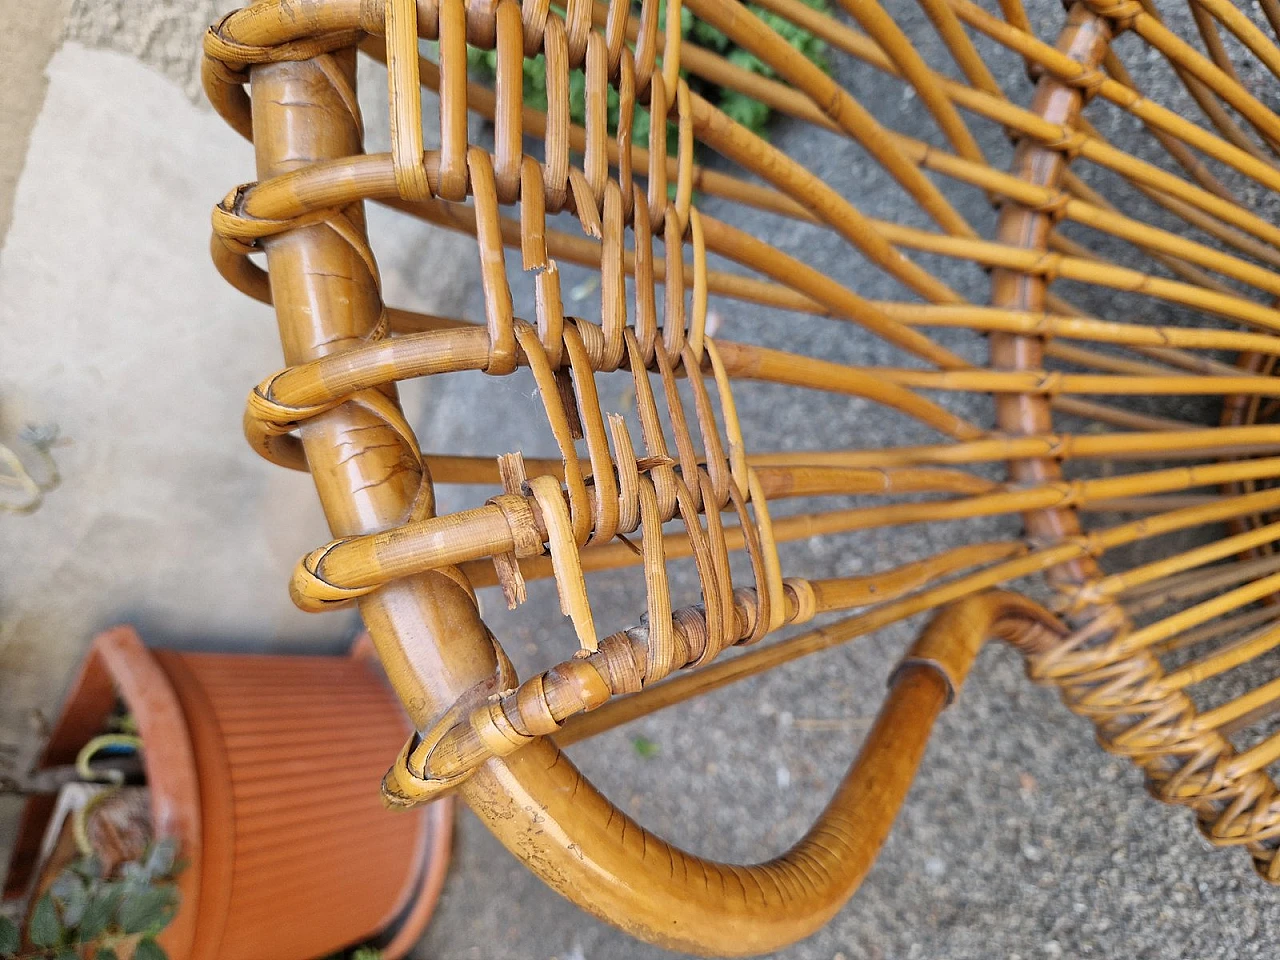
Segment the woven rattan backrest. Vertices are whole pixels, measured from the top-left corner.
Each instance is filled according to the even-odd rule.
[[[493,681],[432,715],[387,781],[392,797],[412,802],[464,783],[484,762],[554,733],[564,742],[927,610],[1043,572],[1057,621],[1037,615],[1030,671],[1097,724],[1103,744],[1138,761],[1160,798],[1189,806],[1214,842],[1247,846],[1262,874],[1279,881],[1280,802],[1265,769],[1280,756],[1280,738],[1259,727],[1280,700],[1280,679],[1222,698],[1204,684],[1280,645],[1275,475],[1280,474],[1272,369],[1280,348],[1280,228],[1271,217],[1280,180],[1280,119],[1268,105],[1280,67],[1280,4],[1264,0],[1259,15],[1216,0],[1165,10],[1138,0],[1084,0],[1036,27],[1020,1],[920,0],[917,6],[845,0],[833,16],[794,0],[762,0],[758,8],[812,31],[874,91],[888,79],[919,104],[920,129],[902,133],[880,125],[877,106],[809,60],[736,0],[683,0],[683,7],[773,68],[766,78],[680,39],[680,2],[490,3],[332,0],[299,6],[271,0],[227,17],[207,35],[206,90],[219,113],[258,144],[262,181],[233,191],[214,211],[216,264],[240,290],[278,306],[288,244],[319,229],[361,305],[342,334],[316,346],[285,340],[289,365],[251,393],[245,429],[257,451],[285,467],[317,469],[302,443],[337,409],[380,436],[403,503],[372,531],[353,522],[301,562],[292,587],[303,608],[323,609],[359,600],[372,626],[388,617],[367,605],[392,584],[433,571],[467,591],[497,583],[514,607],[532,578],[553,577],[579,653],[519,682],[497,643]],[[528,367],[558,452],[549,460],[507,453],[489,462],[423,450],[386,384],[467,370],[502,376]],[[481,326],[385,306],[360,203],[368,199],[477,238],[487,318]],[[753,380],[839,395],[901,421],[905,444],[876,449],[787,450],[779,425],[740,423],[734,393]],[[825,137],[842,136],[895,208],[892,220],[864,212],[878,197],[840,194],[801,163],[735,123],[695,90],[707,82],[740,90]],[[320,163],[262,158],[273,121],[244,92],[278,64],[310,63],[309,82],[342,118],[346,147]],[[876,528],[976,521],[968,544],[855,576],[813,579],[779,544]],[[713,335],[710,302],[731,313],[735,301],[846,326],[869,360],[846,362]],[[351,60],[355,44],[388,63],[391,152],[363,156]],[[798,223],[845,251],[877,294],[822,273],[800,252],[733,225],[741,211],[775,216],[781,235]],[[648,601],[627,630],[599,637],[586,574],[627,564],[639,566]],[[558,263],[599,270],[599,299],[584,316],[569,316]],[[432,480],[492,486],[469,509],[437,517]],[[523,105],[522,59],[544,55],[549,110]],[[695,605],[673,602],[667,567],[692,556],[702,592]],[[1127,546],[1181,531],[1198,545],[1134,565]],[[634,413],[609,410],[596,380],[616,370],[633,380]],[[855,614],[735,656],[720,655],[826,613]],[[467,76],[467,45],[498,52],[495,90]],[[570,121],[571,73],[585,73],[585,126]],[[940,39],[952,62],[927,62],[911,29]],[[509,275],[518,263],[537,293],[530,304],[514,299]],[[468,111],[492,121],[491,146],[468,140]],[[990,539],[988,519],[1019,516],[1025,533]],[[654,115],[646,144],[632,143],[632,117],[643,106]],[[959,199],[978,192],[994,213],[978,223]],[[1157,76],[1170,105],[1144,95],[1133,76]],[[420,86],[439,91],[439,114],[422,115]],[[267,249],[273,258],[271,280],[244,255]],[[423,126],[438,123],[440,149],[423,151]],[[792,498],[818,498],[816,510],[786,511]]]

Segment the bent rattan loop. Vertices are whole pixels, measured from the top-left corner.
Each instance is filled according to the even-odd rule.
[[[1190,809],[1211,843],[1245,847],[1263,877],[1280,883],[1280,798],[1267,768],[1280,760],[1280,736],[1256,730],[1280,708],[1280,679],[1214,698],[1215,682],[1278,648],[1280,457],[1273,358],[1280,355],[1280,230],[1254,198],[1280,193],[1280,119],[1240,81],[1233,54],[1280,76],[1280,48],[1261,22],[1223,0],[1192,2],[1202,53],[1141,0],[1083,0],[1069,5],[1055,44],[1041,40],[1020,0],[1002,0],[999,17],[968,0],[920,0],[953,65],[929,62],[906,26],[875,0],[843,1],[850,23],[791,0],[762,0],[762,8],[821,37],[839,57],[905,85],[936,129],[906,137],[736,0],[667,2],[664,25],[657,0],[470,5],[458,0],[267,0],[223,18],[205,37],[204,87],[218,112],[256,145],[263,179],[232,191],[213,211],[215,263],[229,282],[278,309],[288,365],[250,393],[244,432],[266,459],[315,473],[335,538],[300,561],[291,589],[306,610],[357,602],[418,731],[383,782],[389,801],[406,805],[459,789],[495,833],[556,888],[591,910],[661,944],[714,952],[766,952],[816,929],[856,888],[903,798],[937,712],[954,696],[982,639],[998,635],[1024,652],[1029,674],[1094,723],[1102,746],[1139,764],[1155,797]],[[829,809],[796,848],[766,864],[738,868],[704,861],[668,845],[611,807],[553,747],[929,610],[936,614],[899,669],[876,727]],[[395,397],[398,380],[472,371],[503,377],[527,369],[557,456],[424,454]],[[362,212],[366,199],[476,238],[486,315],[482,326],[387,307]],[[739,90],[796,122],[857,144],[907,209],[900,222],[877,218],[699,96],[703,82]],[[739,418],[742,383],[835,394],[904,426],[901,446],[843,450],[770,450]],[[778,544],[913,524],[955,524],[1020,519],[1023,533],[1002,533],[856,575],[796,577]],[[477,613],[473,587],[497,584],[514,607],[539,577],[552,577],[577,650],[521,680]],[[795,322],[847,322],[863,365],[716,336],[710,297],[790,312]],[[901,291],[879,300],[826,275],[781,246],[792,227],[819,230]],[[365,155],[352,61],[356,44],[387,63],[391,152]],[[640,565],[646,602],[627,629],[599,638],[589,578],[598,570]],[[764,78],[681,37],[682,6],[770,67]],[[1136,51],[1169,64],[1187,99],[1160,104],[1143,92],[1124,61]],[[599,275],[599,301],[567,315],[560,264],[586,265]],[[436,517],[434,482],[492,485],[474,508]],[[1197,546],[1127,563],[1120,549],[1199,529]],[[1023,59],[1034,90],[993,75],[984,60],[993,43]],[[547,110],[523,104],[523,57],[545,57]],[[1063,620],[999,587],[1041,573]],[[962,194],[977,189],[1000,211],[991,237],[966,218]],[[467,45],[498,52],[494,89],[467,76]],[[610,410],[597,377],[628,374],[635,411]],[[775,239],[731,226],[734,205],[787,225]],[[531,307],[513,297],[506,248],[517,248],[535,293]],[[690,559],[699,600],[677,603],[670,566]],[[468,111],[492,121],[492,149],[468,140]],[[1112,143],[1103,111],[1124,113],[1135,142]],[[953,402],[958,394],[992,401],[993,419]],[[439,115],[422,119],[421,85],[440,93]],[[582,79],[585,122],[572,122],[569,92]],[[632,142],[638,109],[651,111],[647,143]],[[423,122],[440,124],[440,150],[424,150]],[[987,272],[990,296],[972,303],[974,270]],[[811,624],[795,636],[760,644],[786,624]],[[696,163],[695,149],[713,150],[730,165]],[[1006,460],[1003,482],[980,468]],[[965,331],[989,353],[957,345]]]

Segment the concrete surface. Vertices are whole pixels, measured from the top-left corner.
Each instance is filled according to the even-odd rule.
[[[6,4],[0,12],[0,74],[5,81],[0,87],[0,118],[4,118],[4,136],[0,138],[0,239],[5,235],[11,219],[13,195],[26,157],[28,136],[43,103],[46,86],[44,68],[60,39],[70,0],[35,0],[35,2]]]
[[[269,312],[227,289],[206,261],[208,206],[253,169],[248,148],[195,100],[195,45],[205,22],[227,5],[207,0],[75,0],[18,190],[13,225],[0,256],[0,443],[26,423],[57,424],[63,443],[52,450],[66,481],[29,517],[0,516],[0,542],[7,560],[0,586],[0,738],[22,751],[24,712],[52,703],[94,627],[124,616],[139,619],[151,640],[250,644],[265,636],[290,649],[332,649],[354,626],[345,617],[305,618],[288,609],[283,583],[294,558],[324,537],[307,480],[253,459],[239,435],[240,404],[247,389],[280,361]],[[822,933],[778,955],[789,960],[987,960],[991,958],[1272,958],[1280,897],[1255,879],[1243,854],[1209,851],[1186,815],[1149,801],[1132,766],[1101,753],[1087,724],[1071,717],[1050,693],[1029,686],[1013,653],[995,648],[983,654],[959,703],[945,714],[897,827],[861,892]],[[573,748],[573,759],[631,815],[699,854],[754,861],[785,849],[819,813],[876,711],[889,669],[920,623],[912,621]],[[638,944],[552,895],[464,812],[442,907],[417,955],[424,960],[653,960],[670,955]],[[463,375],[417,387],[408,402],[425,449],[490,454],[519,448],[537,456],[552,448],[527,376],[494,383]],[[912,426],[860,404],[796,390],[744,385],[736,394],[752,449],[868,446],[924,439]],[[370,213],[390,303],[479,317],[473,248],[375,210]],[[964,541],[1011,531],[1008,521],[871,533],[787,546],[783,562],[813,577],[874,570]],[[844,324],[720,304],[721,334],[861,363],[892,363],[895,354]],[[900,215],[897,189],[849,143],[780,123],[776,142],[875,216]],[[569,654],[574,644],[547,584],[533,584],[528,606],[510,614],[495,595],[481,597],[487,619],[523,672]],[[827,235],[794,223],[739,220],[873,298],[901,292]],[[935,139],[924,112],[894,84],[839,62],[840,77],[896,129]],[[635,621],[644,597],[634,572],[593,577],[593,602],[603,631]],[[378,71],[366,69],[362,94],[374,149],[385,136]],[[599,301],[582,272],[566,271],[571,310],[591,315]],[[961,209],[984,231],[993,217],[981,195],[960,192]],[[1156,63],[1142,75],[1164,102],[1186,107]],[[960,269],[947,278],[975,298],[985,294],[981,272]],[[889,5],[916,37],[928,32],[914,3]],[[604,379],[605,405],[626,412],[629,402],[621,379]],[[1081,303],[1099,310],[1130,308],[1126,299],[1082,291]],[[983,145],[997,165],[1009,154],[999,130],[982,130]],[[1015,85],[1022,65],[988,50],[995,73]],[[693,599],[694,582],[687,564],[676,565],[677,599]],[[475,504],[479,491],[441,490],[442,507]],[[632,743],[640,735],[658,745],[658,758],[643,758]],[[990,417],[984,398],[961,401],[973,418]],[[1204,421],[1213,410],[1191,402],[1177,412]],[[980,356],[981,345],[955,336],[952,345]],[[1035,9],[1051,25],[1061,14],[1046,2]],[[1275,675],[1274,661],[1243,672]]]
[[[65,25],[65,39],[92,47],[124,53],[161,73],[174,82],[191,102],[204,106],[200,83],[200,40],[205,30],[221,16],[243,5],[232,0],[72,0]]]

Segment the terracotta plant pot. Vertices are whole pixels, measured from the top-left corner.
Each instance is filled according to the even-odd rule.
[[[41,762],[42,768],[72,763],[79,747],[101,731],[119,696],[134,716],[142,737],[155,834],[176,837],[186,867],[177,879],[182,895],[181,910],[159,940],[174,960],[309,960],[369,940],[390,960],[401,956],[417,941],[438,899],[448,861],[452,823],[452,804],[438,803],[418,813],[384,809],[377,790],[380,778],[409,733],[407,719],[363,642],[347,658],[185,653],[145,649],[132,627],[117,627],[98,636],[71,690]],[[25,889],[54,799],[36,795],[27,805],[5,893],[8,897]]]

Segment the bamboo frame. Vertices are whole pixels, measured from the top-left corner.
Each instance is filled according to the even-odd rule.
[[[808,934],[841,907],[871,863],[918,765],[935,715],[957,691],[980,641],[997,634],[1026,653],[1032,678],[1059,687],[1069,708],[1093,719],[1103,745],[1140,763],[1156,796],[1190,808],[1212,843],[1245,846],[1262,876],[1280,883],[1280,800],[1265,767],[1280,758],[1280,734],[1238,751],[1233,737],[1280,708],[1280,686],[1269,680],[1200,713],[1189,695],[1280,645],[1275,616],[1280,460],[1274,361],[1280,354],[1280,229],[1238,199],[1235,184],[1280,192],[1280,120],[1240,84],[1219,31],[1227,29],[1261,68],[1280,73],[1280,46],[1225,0],[1192,3],[1205,53],[1178,38],[1145,1],[1080,0],[1069,7],[1055,45],[1038,39],[1019,0],[1002,0],[999,18],[967,0],[920,0],[964,81],[938,73],[877,0],[841,0],[853,26],[789,0],[761,4],[912,90],[936,126],[936,143],[899,134],[735,0],[683,0],[690,10],[771,66],[765,80],[680,39],[678,2],[660,31],[656,0],[551,4],[414,0],[265,0],[221,20],[206,37],[205,87],[216,110],[257,148],[259,181],[234,190],[214,210],[213,260],[232,285],[277,308],[287,367],[254,388],[245,413],[246,437],[266,459],[313,474],[335,539],[299,562],[291,589],[306,610],[356,603],[418,730],[383,782],[391,803],[418,803],[455,789],[552,886],[594,913],[656,943],[713,953],[761,953]],[[862,753],[825,814],[794,850],[755,867],[714,864],[675,849],[617,811],[558,753],[558,746],[930,610],[935,617],[906,658]],[[502,377],[524,367],[535,380],[558,456],[481,459],[423,452],[396,399],[396,381],[468,370]],[[387,306],[362,216],[366,199],[476,237],[487,316],[479,326]],[[841,396],[934,433],[936,440],[893,448],[772,453],[749,450],[733,391],[750,380]],[[858,144],[891,177],[916,215],[911,224],[876,218],[693,92],[680,71],[744,91],[793,119]],[[808,578],[782,566],[778,544],[808,537],[982,517],[1021,518],[1024,537],[982,540],[858,577]],[[885,342],[902,362],[858,366],[710,336],[707,303],[716,296],[841,321]],[[553,578],[579,653],[521,681],[477,614],[474,590],[496,584],[514,607],[540,577]],[[813,226],[901,285],[901,300],[871,300],[761,238],[701,212],[697,192]],[[604,638],[596,633],[588,574],[639,565],[647,598],[635,627]],[[1128,30],[1169,63],[1208,124],[1143,95],[1111,41]],[[391,151],[364,155],[353,68],[357,44],[388,64]],[[1128,570],[1107,568],[1121,545],[1221,523],[1230,533]],[[557,261],[598,269],[601,301],[591,320],[565,316]],[[1088,116],[1102,107],[1131,115],[1168,165],[1106,140]],[[977,35],[1023,57],[1035,89],[1012,94],[983,65]],[[628,373],[636,396],[632,421],[602,409],[596,374]],[[995,234],[982,237],[957,206],[958,191],[977,189],[1001,207]],[[492,486],[473,509],[436,516],[434,482]],[[522,57],[546,54],[548,111],[521,103]],[[675,610],[667,565],[692,560],[703,599]],[[492,91],[466,76],[466,44],[498,51],[498,83]],[[946,263],[990,271],[989,301],[969,303]],[[439,91],[440,150],[424,151],[420,87]],[[933,335],[941,329],[988,337],[989,360],[977,364]],[[1129,317],[1114,294],[1196,316],[1152,325]],[[1031,573],[1048,581],[1056,615],[1003,589]],[[983,137],[993,123],[1018,140],[1010,169],[993,167]],[[535,303],[516,304],[507,279],[509,248],[534,279]],[[1097,317],[1054,288],[1062,281],[1113,297]],[[1222,423],[1197,422],[1169,398],[1218,398]],[[956,412],[953,395],[993,396],[994,421]],[[569,121],[570,71],[586,75],[586,122]],[[467,142],[468,110],[493,122],[493,152]],[[652,122],[648,144],[631,143],[631,117],[640,105],[675,124]],[[735,654],[781,629],[840,611],[844,618]],[[695,163],[695,143],[737,164],[734,174]],[[1196,646],[1196,658],[1168,671],[1160,656]],[[751,583],[734,583],[731,553],[747,556]],[[1100,527],[1094,518],[1119,511],[1140,518]],[[804,497],[820,503],[783,516],[784,501]],[[438,61],[420,55],[418,38],[439,41]],[[561,211],[577,221],[577,233],[548,224]],[[1104,257],[1078,231],[1112,240]],[[1005,483],[978,467],[1006,461]],[[525,151],[528,137],[544,141],[541,162]],[[622,120],[608,125],[610,92]]]

